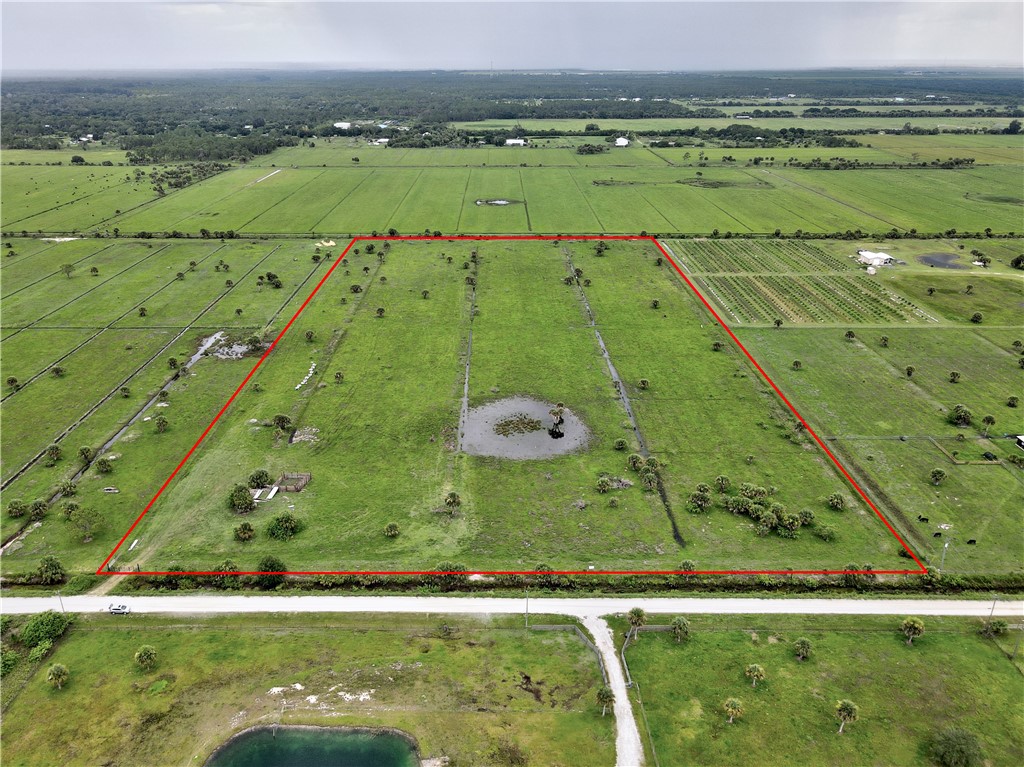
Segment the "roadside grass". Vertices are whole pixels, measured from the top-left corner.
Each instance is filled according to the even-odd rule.
[[[6,765],[96,764],[98,760],[127,765],[175,764],[202,760],[231,734],[256,724],[317,724],[400,728],[417,739],[422,757],[446,755],[461,764],[499,765],[494,751],[501,742],[519,745],[531,762],[564,767],[610,762],[614,757],[614,717],[601,717],[595,694],[602,681],[595,657],[569,632],[526,632],[515,619],[479,619],[462,616],[242,616],[183,619],[136,616],[82,616],[43,665],[62,663],[70,669],[70,681],[61,691],[48,686],[42,666],[29,680],[5,713],[2,741]],[[157,648],[157,664],[151,672],[140,669],[131,658],[142,643]],[[440,631],[442,623],[452,627],[449,636]]]
[[[969,729],[981,740],[989,766],[1018,765],[1024,757],[1024,719],[1019,672],[995,644],[977,635],[978,622],[949,618],[925,618],[925,634],[908,647],[899,628],[900,618],[856,616],[708,616],[690,615],[691,639],[677,644],[670,633],[644,633],[625,653],[633,678],[639,683],[650,731],[661,764],[758,765],[781,762],[796,765],[932,765],[926,754],[929,740],[941,729],[953,726]],[[833,709],[839,699],[851,699],[859,706],[859,718],[840,733]],[[741,700],[746,712],[731,725],[721,707],[730,696]],[[800,636],[811,640],[813,650],[808,661],[798,662],[792,644]],[[767,678],[753,689],[743,670],[754,662],[765,669]],[[624,619],[612,620],[618,637],[627,630]],[[652,623],[669,623],[659,616]]]

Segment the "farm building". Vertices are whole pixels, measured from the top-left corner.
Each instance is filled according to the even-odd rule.
[[[880,252],[874,252],[866,250],[858,250],[858,259],[860,263],[873,267],[893,264],[894,259],[891,255]]]
[[[517,138],[510,138],[505,140],[505,146],[525,146],[527,142],[525,139]]]
[[[624,137],[618,137],[615,141],[615,147],[627,147],[630,143],[629,139]]]

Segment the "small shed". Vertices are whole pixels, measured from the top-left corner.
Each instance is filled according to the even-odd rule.
[[[509,138],[505,140],[505,146],[525,146],[527,142],[526,139],[518,138]]]
[[[615,147],[627,147],[630,143],[629,139],[625,137],[618,137],[615,141]]]

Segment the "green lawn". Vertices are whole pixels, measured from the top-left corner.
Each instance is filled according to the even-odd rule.
[[[526,632],[513,620],[436,616],[249,616],[185,619],[129,616],[82,616],[4,712],[3,763],[16,767],[110,763],[138,767],[202,762],[218,744],[245,727],[272,723],[396,727],[416,738],[422,757],[449,756],[454,763],[499,767],[496,748],[511,743],[527,754],[531,764],[585,767],[614,760],[614,719],[601,716],[595,695],[602,680],[595,656],[570,632]],[[70,670],[70,681],[60,691],[46,684],[46,667],[61,662]],[[142,643],[156,647],[158,659],[154,670],[142,671],[132,660]],[[445,622],[454,629],[447,637],[438,629]]]
[[[899,629],[899,617],[731,617],[691,616],[691,639],[677,644],[670,633],[642,633],[625,655],[639,690],[658,758],[662,764],[761,766],[765,764],[903,767],[933,765],[926,755],[928,742],[936,732],[951,725],[972,731],[980,740],[990,767],[1011,767],[1024,761],[1024,709],[1019,671],[993,643],[977,635],[977,622],[954,619],[925,618],[925,634],[908,647]],[[859,718],[839,733],[833,708],[840,699],[850,699],[859,706]],[[730,725],[721,706],[729,697],[739,698],[746,712]],[[797,661],[792,644],[799,636],[810,639],[814,650],[806,662]],[[743,673],[748,664],[760,664],[767,674],[755,690]],[[616,626],[624,632],[625,621],[619,620]]]

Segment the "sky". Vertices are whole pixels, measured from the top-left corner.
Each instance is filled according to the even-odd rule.
[[[485,2],[325,2],[232,0],[228,2],[122,0],[118,2],[1,1],[3,73],[26,72],[253,68],[448,69],[734,70],[890,66],[1021,66],[1024,62],[1024,3],[971,1],[853,2]]]

